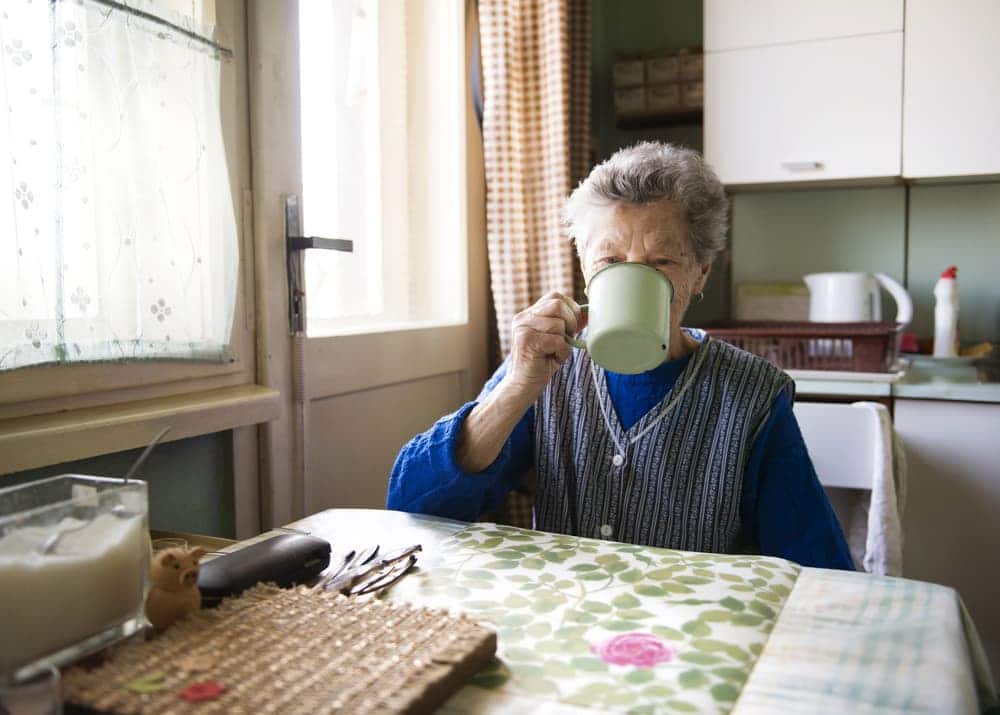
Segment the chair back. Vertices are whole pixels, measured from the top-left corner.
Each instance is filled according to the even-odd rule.
[[[826,487],[861,489],[871,489],[878,458],[877,453],[880,443],[891,454],[892,435],[885,433],[878,412],[886,408],[878,403],[864,402],[845,404],[800,402],[795,404],[793,410],[820,481]]]

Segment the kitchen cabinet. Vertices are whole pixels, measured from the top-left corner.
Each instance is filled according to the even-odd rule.
[[[789,0],[704,0],[705,61],[704,153],[726,185],[778,184],[849,179],[867,181],[900,177],[917,179],[1000,175],[1000,45],[993,39],[1000,25],[1000,4],[995,0],[913,0],[904,4],[902,0],[818,0],[806,3]]]
[[[1000,610],[996,608],[1000,592],[1000,532],[996,527],[1000,501],[1000,404],[898,399],[895,403],[895,427],[903,442],[908,465],[908,486],[904,515],[904,577],[949,585],[958,591],[972,615],[995,672],[1000,668]]]
[[[903,0],[788,0],[704,0],[704,47],[706,51],[718,51],[768,45],[899,31],[903,30]]]
[[[706,158],[715,168],[722,182],[728,185],[890,177],[901,175],[901,143],[903,34],[897,31],[859,36],[705,52],[704,146]]]
[[[905,61],[903,175],[911,178],[1000,174],[1000,46],[995,39],[1000,26],[1000,3],[995,0],[964,0],[958,3],[947,0],[914,0],[906,3],[905,28]]]

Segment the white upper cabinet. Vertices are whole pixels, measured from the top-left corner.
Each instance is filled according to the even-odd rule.
[[[971,175],[1000,174],[1000,42],[1000,0],[909,0],[906,4],[903,175],[910,178]]]
[[[903,30],[903,0],[704,0],[704,50],[709,52],[796,42],[899,31]]]
[[[704,145],[706,158],[714,166],[724,184],[758,184],[891,177],[901,174],[902,76],[903,49],[902,32],[897,31],[826,40],[815,40],[705,53]],[[729,3],[708,2],[705,7],[721,5],[729,8]],[[769,1],[765,6],[790,4]],[[740,23],[730,18],[724,25]],[[813,2],[801,4],[812,9]]]

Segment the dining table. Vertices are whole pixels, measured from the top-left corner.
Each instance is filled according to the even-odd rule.
[[[976,713],[998,708],[996,688],[975,628],[956,591],[946,586],[900,578],[805,567],[783,559],[761,555],[697,553],[523,529],[494,523],[471,523],[377,509],[329,509],[291,523],[280,529],[307,533],[331,543],[331,570],[351,551],[378,544],[383,550],[422,545],[416,568],[376,597],[468,614],[497,630],[497,656],[438,709],[442,713],[579,713],[595,712],[660,713]]]

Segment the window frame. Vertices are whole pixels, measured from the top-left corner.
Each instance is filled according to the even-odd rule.
[[[237,293],[229,351],[232,361],[223,363],[203,361],[145,359],[128,362],[93,362],[63,365],[37,365],[0,372],[0,421],[36,415],[198,392],[239,385],[255,384],[256,379],[254,250],[253,246],[248,83],[245,3],[235,0],[190,0],[192,11],[199,13],[200,19],[217,27],[216,40],[234,51],[231,59],[222,58],[221,97],[221,115],[239,250]],[[176,10],[190,1],[172,2]],[[100,446],[95,444],[95,454],[100,453]]]
[[[305,330],[309,338],[334,338],[469,324],[468,289],[468,240],[465,211],[467,147],[453,139],[463,132],[467,106],[465,33],[467,8],[463,0],[445,0],[418,4],[404,0],[373,0],[381,5],[377,14],[379,46],[378,83],[374,93],[379,106],[377,192],[380,202],[370,235],[378,240],[378,281],[382,286],[382,309],[379,313],[315,316],[307,308]],[[305,202],[306,234],[315,231],[309,224],[309,202]],[[307,254],[306,261],[327,256]]]

